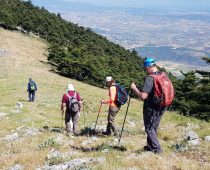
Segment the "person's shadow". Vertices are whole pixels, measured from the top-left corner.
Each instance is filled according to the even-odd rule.
[[[27,99],[21,99],[17,101],[21,102],[29,102],[29,100]]]
[[[96,151],[94,152],[102,151],[106,150],[111,151],[113,150],[123,152],[127,151],[127,148],[123,146],[114,145],[110,145],[105,143],[101,143],[103,144],[94,147],[82,146],[71,146],[72,149],[77,150],[84,152],[91,152]]]
[[[102,131],[97,130],[89,128],[90,127],[86,127],[83,129],[81,129],[80,136],[93,136],[104,137],[104,134],[103,136]]]

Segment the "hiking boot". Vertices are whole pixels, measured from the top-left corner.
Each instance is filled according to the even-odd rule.
[[[118,132],[114,132],[114,136],[116,137],[120,137],[119,136]]]
[[[73,132],[74,136],[79,136],[81,134],[78,132],[74,132],[74,134]]]
[[[119,134],[114,134],[114,135],[117,139],[119,136]]]
[[[69,131],[68,132],[67,130],[66,135],[68,138],[71,134],[71,132]]]
[[[162,152],[162,150],[151,150],[151,148],[147,146],[144,146],[143,149],[144,151],[148,151],[156,154],[161,154]]]
[[[156,154],[161,154],[162,152],[162,150],[153,150],[155,151],[151,151]]]
[[[150,147],[146,146],[144,146],[143,149],[145,151],[151,151]]]
[[[101,133],[106,136],[111,136],[111,132],[108,132],[106,131]]]

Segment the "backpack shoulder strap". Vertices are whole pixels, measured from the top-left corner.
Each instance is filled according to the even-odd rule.
[[[30,85],[34,85],[35,84],[34,81],[30,81],[29,83]]]
[[[165,73],[163,72],[158,71],[150,74],[149,75],[149,76],[154,77],[158,76],[159,75],[165,75]]]
[[[66,95],[69,99],[72,98],[67,92]]]
[[[113,86],[116,87],[117,90],[120,86],[120,84],[118,83],[116,83],[111,86],[112,88]]]
[[[74,98],[78,99],[77,98],[77,93],[78,92],[74,91]]]
[[[118,90],[120,85],[117,83],[116,83],[109,88],[114,87],[116,88],[116,94]]]
[[[156,75],[152,74],[150,74],[149,77],[151,77],[155,79],[156,77]],[[145,78],[146,80],[146,77]]]

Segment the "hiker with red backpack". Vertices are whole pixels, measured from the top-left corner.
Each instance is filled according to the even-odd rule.
[[[35,81],[32,80],[32,78],[29,78],[28,86],[27,89],[29,100],[29,102],[34,102],[35,98],[35,94],[37,90],[37,86],[35,82]]]
[[[67,133],[68,136],[71,132],[71,126],[70,122],[72,119],[73,127],[73,133],[74,135],[78,135],[78,122],[80,114],[80,109],[82,105],[82,101],[80,96],[79,93],[76,92],[73,85],[72,84],[68,84],[67,87],[67,93],[63,95],[62,99],[61,110],[63,115],[65,112],[65,122]]]
[[[101,133],[104,135],[110,136],[113,130],[114,136],[118,137],[118,132],[115,123],[115,118],[122,105],[126,103],[128,96],[126,89],[118,83],[116,83],[114,79],[110,76],[109,76],[107,77],[106,78],[106,83],[109,88],[109,99],[101,101],[101,104],[109,104],[109,107],[107,121],[108,121],[106,131]]]
[[[143,116],[145,129],[147,136],[147,145],[143,147],[145,151],[151,151],[155,153],[162,153],[162,149],[158,140],[157,135],[157,131],[161,118],[167,107],[171,104],[174,97],[174,91],[172,83],[164,72],[159,71],[154,60],[151,58],[146,58],[144,62],[144,68],[148,75],[145,78],[143,87],[144,88],[140,91],[133,82],[131,85],[131,88],[136,94],[140,99],[144,100],[143,112]]]

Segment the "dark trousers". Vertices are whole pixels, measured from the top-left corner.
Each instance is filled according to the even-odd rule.
[[[71,127],[70,120],[72,120],[73,126],[73,132],[76,133],[77,133],[78,127],[79,113],[79,112],[75,113],[67,113],[65,114],[65,118],[66,130],[69,132],[71,132]]]
[[[29,102],[34,102],[35,98],[35,90],[33,91],[29,91],[29,95],[28,93],[29,98]]]
[[[117,129],[115,125],[115,117],[117,114],[117,113],[120,109],[119,107],[109,106],[109,108],[107,120],[108,121],[107,128],[106,132],[110,134],[111,134],[111,130],[113,131],[116,136],[118,134]]]
[[[160,153],[162,150],[159,142],[157,136],[157,132],[160,121],[163,114],[165,110],[165,108],[159,109],[150,109],[146,108],[143,113],[145,129],[147,136],[147,146],[149,149],[149,150]]]

